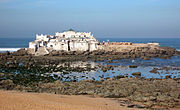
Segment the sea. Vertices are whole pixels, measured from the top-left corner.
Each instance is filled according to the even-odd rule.
[[[124,75],[122,76],[134,77],[131,73],[137,72],[141,72],[141,77],[146,78],[155,78],[162,79],[166,77],[168,75],[172,77],[170,78],[180,78],[180,56],[174,56],[169,59],[153,58],[149,60],[138,59],[138,58],[134,60],[130,59],[124,59],[116,61],[114,61],[111,63],[107,63],[106,61],[100,62],[86,62],[90,65],[112,65],[116,67],[112,70],[109,70],[105,72],[100,69],[96,70],[97,71],[78,72],[74,72],[67,74],[53,72],[52,75],[57,75],[63,78],[64,81],[68,81],[75,80],[79,81],[82,80],[99,80],[102,78],[110,78],[119,76]],[[155,42],[160,44],[160,46],[165,46],[175,48],[175,49],[180,51],[180,38],[121,38],[115,37],[117,38],[96,38],[101,42],[109,40],[111,42],[122,42],[143,43],[151,43]],[[35,38],[0,38],[0,52],[4,52],[9,51],[11,52],[19,50],[21,48],[28,48],[29,42],[35,40]],[[158,68],[158,73],[151,73],[150,71],[154,69],[154,68]],[[135,68],[129,68],[130,65],[136,65],[139,67]],[[82,63],[77,62],[77,65],[82,64]],[[166,69],[162,68],[166,67]]]
[[[151,43],[156,42],[160,44],[160,46],[166,46],[170,47],[175,48],[180,51],[180,38],[121,38],[115,37],[113,38],[97,38],[99,42],[100,41],[101,42],[109,40],[111,42],[124,42],[141,43]],[[35,37],[25,38],[26,37],[20,38],[16,38],[12,37],[14,38],[0,38],[0,52],[9,51],[16,51],[21,48],[28,48],[29,42],[35,40]]]

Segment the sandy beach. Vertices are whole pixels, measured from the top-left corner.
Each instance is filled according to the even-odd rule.
[[[106,98],[96,98],[88,96],[73,96],[61,95],[42,93],[26,93],[14,91],[0,91],[0,110],[130,110],[127,108],[121,107],[119,103],[114,100]],[[136,110],[134,109],[130,109],[131,110]]]

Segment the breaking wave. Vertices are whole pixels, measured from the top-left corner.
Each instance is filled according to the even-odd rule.
[[[0,48],[0,52],[6,52],[7,51],[12,52],[17,51],[22,48]]]

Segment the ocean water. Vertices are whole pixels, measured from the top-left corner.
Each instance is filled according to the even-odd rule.
[[[166,46],[176,48],[178,50],[180,50],[180,38],[96,38],[101,42],[109,40],[111,42],[124,42],[141,43],[150,43],[155,42],[160,43],[160,46]],[[0,38],[0,51],[15,51],[19,49],[20,48],[27,48],[29,44],[29,42],[35,40],[35,37],[30,37],[32,38]]]
[[[21,48],[27,48],[29,44],[29,42],[35,40],[35,38],[0,38],[0,52],[9,51],[11,52],[19,50]]]

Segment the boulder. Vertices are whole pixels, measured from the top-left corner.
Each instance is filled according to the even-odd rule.
[[[148,72],[153,73],[158,73],[157,69],[158,71],[158,68],[154,68],[150,71]]]
[[[135,65],[130,65],[129,68],[137,68],[139,66]]]
[[[170,79],[171,77],[171,75],[169,75],[165,76],[166,79]]]
[[[134,76],[141,76],[141,72],[135,72],[131,74]]]

